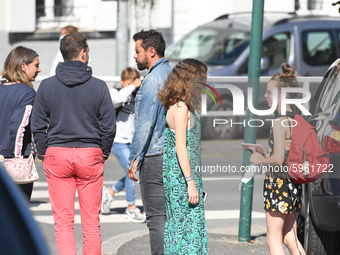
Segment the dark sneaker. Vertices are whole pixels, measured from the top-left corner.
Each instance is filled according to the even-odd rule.
[[[109,193],[109,188],[104,186],[103,185],[102,194],[102,198],[101,213],[104,214],[109,214],[110,212],[110,206],[113,200],[113,198]]]
[[[123,217],[125,220],[136,223],[144,223],[146,220],[145,215],[141,213],[139,209],[136,207],[131,210],[126,209],[126,210]]]

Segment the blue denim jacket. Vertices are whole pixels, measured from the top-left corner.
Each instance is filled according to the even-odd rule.
[[[164,113],[165,115],[165,110],[158,98],[158,93],[163,87],[168,75],[172,70],[167,59],[161,58],[150,68],[146,75],[145,75],[139,90],[135,98],[135,132],[133,137],[127,169],[131,169],[133,162],[137,157],[137,170],[139,170],[143,159],[145,156],[161,154],[163,153],[165,122]]]

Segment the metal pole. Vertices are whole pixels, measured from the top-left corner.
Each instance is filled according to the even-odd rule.
[[[117,3],[117,13],[118,11],[117,19],[116,42],[116,75],[119,76],[124,68],[128,67],[128,47],[129,43],[128,38],[128,7],[129,3],[128,0],[118,0]]]
[[[263,21],[264,0],[253,0],[252,19],[251,31],[250,50],[248,73],[248,87],[253,87],[253,92],[252,97],[254,106],[257,110],[258,103],[259,85],[261,58],[262,37]],[[253,178],[247,184],[242,183],[240,211],[239,232],[238,240],[241,242],[250,242],[251,222],[252,203],[253,195]],[[250,119],[255,119],[258,117],[251,113],[247,107],[246,122],[244,140],[245,143],[256,143],[256,127],[251,127],[247,124]],[[243,158],[243,166],[249,166],[250,162],[249,160],[250,156],[249,152],[244,151]]]

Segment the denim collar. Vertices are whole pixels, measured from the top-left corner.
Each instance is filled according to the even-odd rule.
[[[159,65],[165,63],[163,62],[168,62],[168,60],[163,57],[164,58],[161,58],[154,63],[153,65],[144,76],[145,77],[150,73],[151,73],[153,69],[157,67]]]

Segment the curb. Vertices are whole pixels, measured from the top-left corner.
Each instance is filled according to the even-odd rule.
[[[117,255],[119,248],[126,243],[138,238],[145,236],[149,234],[149,230],[137,230],[139,231],[134,231],[127,233],[118,235],[113,237],[102,243],[102,255]]]

